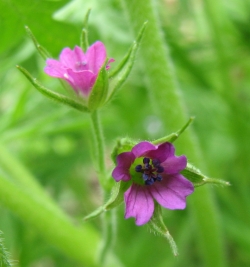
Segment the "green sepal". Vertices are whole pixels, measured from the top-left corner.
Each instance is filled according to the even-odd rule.
[[[172,143],[184,132],[193,121],[194,119],[194,117],[190,117],[190,118],[186,124],[179,130],[176,132],[166,136],[153,141],[151,142],[156,145],[159,144],[166,142],[168,142]]]
[[[190,181],[192,182],[195,187],[197,187],[208,183],[218,185],[224,186],[228,186],[231,184],[228,182],[223,180],[211,178],[209,178],[203,174],[202,175],[201,171],[189,163],[188,163],[186,168],[182,171],[181,172],[182,175]]]
[[[88,9],[88,10],[84,18],[82,31],[80,39],[80,43],[82,50],[86,52],[86,50],[87,50],[89,46],[88,37],[88,22],[89,16],[91,9]]]
[[[38,91],[47,97],[60,103],[71,107],[78,110],[78,111],[85,112],[89,112],[88,108],[82,104],[76,101],[65,96],[52,91],[46,88],[39,83],[36,78],[33,78],[29,72],[27,70],[20,66],[17,66],[17,69],[20,70],[33,85]]]
[[[167,239],[169,243],[173,254],[176,256],[178,255],[178,251],[177,246],[173,238],[167,228],[163,220],[162,215],[162,210],[160,205],[156,202],[155,203],[155,207],[153,215],[151,219],[148,224],[151,229],[152,230],[158,234],[159,234]]]
[[[127,182],[122,181],[115,183],[115,184],[112,189],[110,199],[102,206],[98,208],[94,211],[88,215],[84,217],[84,220],[87,220],[92,219],[107,211],[116,207],[121,204],[124,200],[124,194],[126,190],[130,187],[131,183],[132,182]]]
[[[94,111],[95,110],[103,105],[106,99],[108,91],[108,74],[106,69],[107,61],[109,60],[106,60],[100,70],[94,85],[91,91],[88,101],[88,107],[90,111]]]
[[[110,86],[108,99],[107,102],[111,101],[114,97],[118,91],[118,90],[123,84],[125,82],[131,71],[134,63],[135,61],[135,57],[137,52],[146,27],[147,22],[144,22],[144,23],[138,34],[136,41],[134,41],[132,45],[120,63],[114,70],[109,72],[109,78],[112,78],[110,82]]]
[[[25,29],[29,37],[30,37],[34,44],[37,50],[44,60],[46,60],[48,58],[52,58],[52,56],[50,54],[44,47],[40,45],[32,32],[27,25],[26,27],[25,25]]]
[[[124,152],[131,151],[131,150],[138,142],[135,141],[131,139],[127,138],[122,138],[118,140],[117,140],[116,144],[111,154],[111,158],[115,164],[117,163],[116,160],[117,156],[122,153]]]

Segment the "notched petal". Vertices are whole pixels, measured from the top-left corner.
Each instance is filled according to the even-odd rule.
[[[186,196],[190,195],[194,190],[193,184],[182,176],[183,175],[178,174],[177,175],[165,176],[163,176],[163,180],[159,183],[155,183],[154,185],[150,187],[150,191],[152,195],[156,200],[159,204],[166,208],[171,209],[184,209],[186,206]]]
[[[147,187],[134,184],[132,184],[132,186],[126,191],[124,195],[126,208],[125,215],[126,219],[130,217],[135,217],[136,221],[136,225],[140,226],[148,222],[152,216],[153,215],[154,207],[154,202],[152,197],[149,192]]]

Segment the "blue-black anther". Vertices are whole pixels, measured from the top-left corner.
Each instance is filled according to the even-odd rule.
[[[162,181],[162,176],[161,175],[157,175],[156,180],[158,181]]]
[[[157,168],[157,173],[161,173],[164,172],[164,167],[163,167],[159,165]]]
[[[148,171],[152,170],[152,166],[150,164],[146,163],[145,166],[145,170]]]
[[[145,181],[145,185],[152,185],[154,182],[153,178],[149,179],[151,180],[147,180]]]
[[[150,177],[148,174],[143,173],[143,177],[142,175],[144,181],[148,180]]]
[[[150,162],[150,159],[148,158],[143,158],[143,163],[146,164]]]
[[[137,172],[141,172],[142,170],[142,165],[137,165],[135,168],[136,173]]]
[[[160,161],[157,159],[153,159],[152,162],[153,166],[156,167],[160,165]]]

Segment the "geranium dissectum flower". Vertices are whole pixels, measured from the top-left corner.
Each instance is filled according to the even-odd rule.
[[[111,174],[116,181],[127,181],[132,180],[132,185],[124,194],[126,208],[125,213],[125,218],[135,217],[137,225],[142,225],[148,222],[152,216],[154,211],[154,199],[163,207],[169,209],[184,209],[186,206],[186,196],[190,195],[194,190],[193,184],[179,173],[187,166],[187,160],[185,156],[175,156],[175,147],[170,143],[166,142],[158,146],[154,145],[149,142],[144,141],[139,143],[132,148],[131,152],[126,152],[122,153],[117,156],[117,165]]]
[[[59,61],[52,59],[47,59],[46,62],[45,73],[53,77],[59,78],[64,80],[68,82],[71,86],[77,93],[81,93],[85,96],[88,96],[96,80],[101,67],[103,66],[107,57],[106,49],[103,43],[99,41],[97,41],[89,47],[85,54],[79,46],[77,46],[72,50],[68,47],[63,49],[59,57]],[[109,63],[113,62],[115,59],[110,59],[107,64],[106,69],[109,69]]]

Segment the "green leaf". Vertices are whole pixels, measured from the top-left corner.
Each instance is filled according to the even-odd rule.
[[[175,133],[173,133],[171,134],[156,140],[152,141],[152,143],[156,145],[159,144],[166,142],[169,142],[173,143],[187,128],[193,121],[194,119],[194,117],[191,117],[185,125],[179,130]]]
[[[67,32],[67,39],[66,41],[68,46],[73,46],[78,36],[78,34],[75,26],[54,20],[54,13],[68,3],[68,0],[52,1],[41,1],[35,2],[32,0],[24,0],[23,1],[11,0],[6,1],[0,1],[0,22],[1,32],[0,53],[10,50],[24,40],[25,34],[24,25],[29,25],[32,29],[33,33],[38,37],[40,42],[46,47],[49,47],[53,41],[50,52],[57,54],[59,48],[65,46],[65,32]]]
[[[202,175],[201,171],[189,163],[188,163],[186,168],[181,172],[182,175],[192,182],[195,187],[196,187],[209,183],[217,185],[225,186],[229,186],[231,184],[228,182],[223,180],[211,178],[209,178],[203,174]]]
[[[63,95],[59,94],[48,89],[43,86],[34,78],[31,75],[27,70],[19,66],[16,67],[26,76],[26,77],[34,86],[38,91],[47,97],[60,103],[71,107],[78,110],[78,111],[85,112],[89,112],[88,108],[80,103]]]
[[[131,184],[131,182],[127,182],[119,181],[121,182],[116,182],[113,188],[112,189],[110,199],[102,206],[98,208],[94,211],[88,215],[84,217],[84,220],[87,220],[92,219],[100,215],[100,214],[116,207],[122,203],[124,199],[124,194]]]
[[[108,76],[106,68],[107,63],[107,59],[99,71],[99,72],[98,76],[90,94],[88,101],[88,107],[90,111],[93,111],[102,106],[106,98],[108,90]]]
[[[155,201],[155,206],[154,213],[149,223],[150,228],[155,232],[161,235],[167,239],[170,245],[172,251],[175,256],[179,255],[178,254],[178,250],[175,242],[173,238],[170,234],[165,224],[164,223],[162,216],[162,210],[160,205],[156,202]]]

